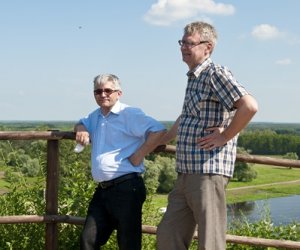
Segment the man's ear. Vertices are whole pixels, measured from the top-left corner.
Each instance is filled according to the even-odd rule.
[[[212,54],[212,52],[214,48],[213,44],[209,42],[207,43],[207,47],[206,47],[208,52],[210,53],[208,54]]]

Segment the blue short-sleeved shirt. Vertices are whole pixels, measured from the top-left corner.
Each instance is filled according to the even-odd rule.
[[[143,163],[138,166],[133,166],[128,159],[145,141],[149,132],[155,132],[165,130],[165,127],[159,122],[144,113],[141,109],[137,108],[131,107],[118,101],[113,107],[110,113],[106,116],[104,116],[99,108],[94,111],[84,118],[80,119],[79,123],[83,124],[89,133],[91,142],[92,150],[91,156],[92,162],[92,173],[93,179],[97,182],[107,181],[129,173],[135,172],[144,173],[144,167]]]
[[[188,81],[177,137],[176,164],[176,168],[177,172],[185,173],[208,174],[219,174],[232,177],[234,169],[234,164],[236,156],[236,150],[237,136],[231,140],[225,145],[212,150],[205,150],[198,147],[196,141],[197,139],[206,135],[211,132],[205,130],[206,128],[223,126],[227,127],[230,123],[235,112],[233,106],[236,101],[248,93],[243,86],[239,84],[228,69],[219,65],[215,65],[209,57],[208,59],[188,73]]]

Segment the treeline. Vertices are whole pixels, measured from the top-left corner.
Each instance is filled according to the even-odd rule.
[[[252,130],[247,130],[242,133],[239,137],[238,146],[243,148],[247,150],[250,154],[267,155],[284,155],[288,153],[296,153],[300,157],[300,133],[295,130],[281,130],[283,129],[278,130],[264,129],[263,130],[257,129],[250,129]]]

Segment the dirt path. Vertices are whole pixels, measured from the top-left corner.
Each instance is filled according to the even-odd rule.
[[[296,184],[299,183],[300,185],[300,180],[292,180],[294,181],[278,182],[277,182],[266,184],[257,185],[249,186],[242,187],[232,188],[227,189],[227,191],[233,190],[237,190],[248,189],[254,188],[267,186],[278,185],[282,185],[296,183]]]

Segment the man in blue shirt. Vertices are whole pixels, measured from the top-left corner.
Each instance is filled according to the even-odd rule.
[[[76,139],[78,143],[85,144],[91,141],[92,151],[91,155],[92,167],[92,175],[95,182],[99,183],[94,194],[89,206],[85,223],[80,240],[81,249],[97,249],[106,243],[115,228],[117,231],[117,239],[120,250],[137,250],[141,249],[141,236],[142,206],[146,196],[145,186],[141,175],[144,171],[143,158],[159,145],[160,139],[165,132],[165,127],[160,123],[154,119],[148,116],[140,109],[131,107],[118,101],[122,94],[120,82],[117,76],[110,74],[95,76],[94,83],[94,95],[96,102],[100,107],[84,118],[80,119],[79,123],[75,125]]]

